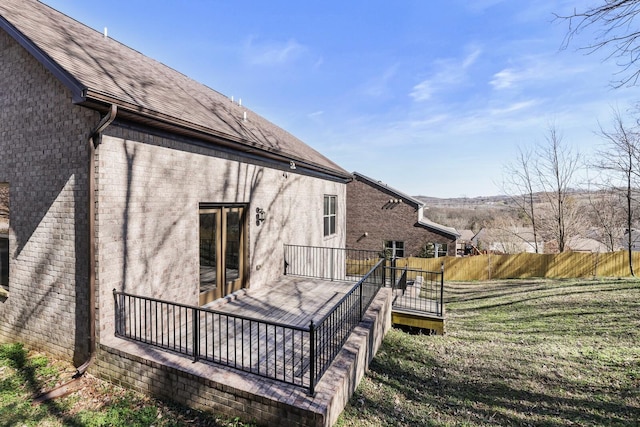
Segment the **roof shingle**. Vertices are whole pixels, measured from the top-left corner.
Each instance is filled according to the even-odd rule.
[[[88,101],[114,103],[132,113],[173,119],[188,127],[297,161],[317,166],[323,171],[342,178],[350,176],[345,170],[294,136],[243,106],[233,103],[229,98],[173,69],[126,46],[36,0],[3,0],[0,4],[0,27],[8,31],[33,53],[50,68],[56,68],[64,83],[72,90],[75,100],[81,103]]]

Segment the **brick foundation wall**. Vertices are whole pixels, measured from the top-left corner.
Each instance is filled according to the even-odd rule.
[[[72,104],[70,92],[25,50],[0,29],[0,162],[0,182],[9,183],[10,195],[9,267],[10,273],[9,298],[0,304],[0,341],[20,341],[31,347],[45,349],[52,354],[81,363],[87,355],[88,323],[87,275],[88,269],[87,213],[88,131],[100,120],[97,113]]]

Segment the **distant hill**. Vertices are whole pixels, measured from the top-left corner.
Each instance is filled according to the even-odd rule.
[[[427,207],[464,207],[483,206],[508,205],[510,202],[510,197],[502,195],[498,196],[483,196],[471,198],[467,197],[449,198],[439,198],[421,195],[413,197],[425,203]]]
[[[518,222],[518,209],[510,196],[503,195],[495,196],[475,197],[439,198],[421,195],[414,198],[424,202],[426,207],[425,214],[429,219],[438,223],[455,228],[459,231],[465,229],[470,229],[476,232],[481,228],[487,225],[497,217],[511,217],[514,222]],[[574,190],[572,196],[581,204],[588,206],[589,198],[598,193],[578,190]],[[542,195],[538,194],[535,201],[540,202]]]

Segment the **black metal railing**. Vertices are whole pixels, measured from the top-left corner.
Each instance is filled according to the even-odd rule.
[[[411,269],[404,267],[386,267],[387,284],[393,288],[394,294],[393,308],[423,312],[442,317],[444,314],[444,301],[443,297],[444,285],[444,267],[442,267],[440,272]]]
[[[380,253],[375,251],[338,248],[292,245],[284,245],[284,274],[340,281],[354,281],[366,275],[376,264],[380,258]]]
[[[226,313],[222,311],[165,301],[113,290],[115,305],[115,335],[189,356],[195,361],[202,360],[230,367],[286,383],[307,388],[312,395],[316,385],[338,353],[354,327],[358,324],[380,288],[384,285],[384,260],[378,260],[377,264],[340,299],[329,313],[320,319],[311,322],[308,328]]]
[[[301,327],[226,313],[219,311],[120,292],[114,290],[115,306],[115,332],[117,336],[140,342],[189,356],[195,361],[203,360],[237,369],[298,386],[307,387],[313,382],[309,368],[310,329]]]
[[[311,344],[311,367],[312,371],[311,378],[320,379],[340,351],[352,331],[362,319],[366,311],[378,292],[384,285],[384,275],[385,259],[379,259],[372,269],[336,304],[332,310],[316,323],[312,322],[310,326]],[[318,381],[311,381],[309,393],[314,394],[314,388]]]

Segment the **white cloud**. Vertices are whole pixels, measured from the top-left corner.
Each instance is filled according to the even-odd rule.
[[[524,55],[519,57],[511,58],[509,66],[493,74],[492,79],[488,82],[495,90],[521,90],[526,88],[524,86],[537,82],[560,82],[576,78],[576,76],[583,75],[591,71],[587,69],[581,64],[563,62],[563,57],[549,54],[541,54],[539,55]]]
[[[422,82],[414,86],[412,91],[410,95],[414,100],[418,102],[425,101],[431,98],[434,91],[433,87],[435,79],[430,79]]]
[[[415,85],[409,95],[417,102],[421,102],[430,99],[435,92],[445,90],[449,88],[464,84],[468,79],[468,70],[478,59],[482,53],[481,49],[477,47],[473,47],[470,53],[461,59],[454,59],[450,58],[436,61],[435,65],[437,69],[433,76]]]
[[[521,112],[523,110],[528,109],[540,103],[538,100],[530,100],[526,101],[516,102],[511,104],[500,108],[495,108],[488,110],[489,116],[496,116],[505,115],[517,112]]]
[[[383,96],[389,93],[389,82],[397,75],[398,67],[397,65],[392,65],[385,70],[382,74],[371,79],[365,84],[362,90],[362,93],[369,97],[378,98]]]
[[[295,60],[307,50],[306,47],[291,39],[285,42],[269,41],[257,41],[253,38],[249,38],[244,47],[244,52],[247,62],[253,65],[263,65],[270,66],[283,64]]]
[[[494,74],[493,79],[489,82],[494,88],[499,89],[505,89],[509,88],[513,86],[515,82],[519,80],[519,75],[513,69],[509,68]]]

